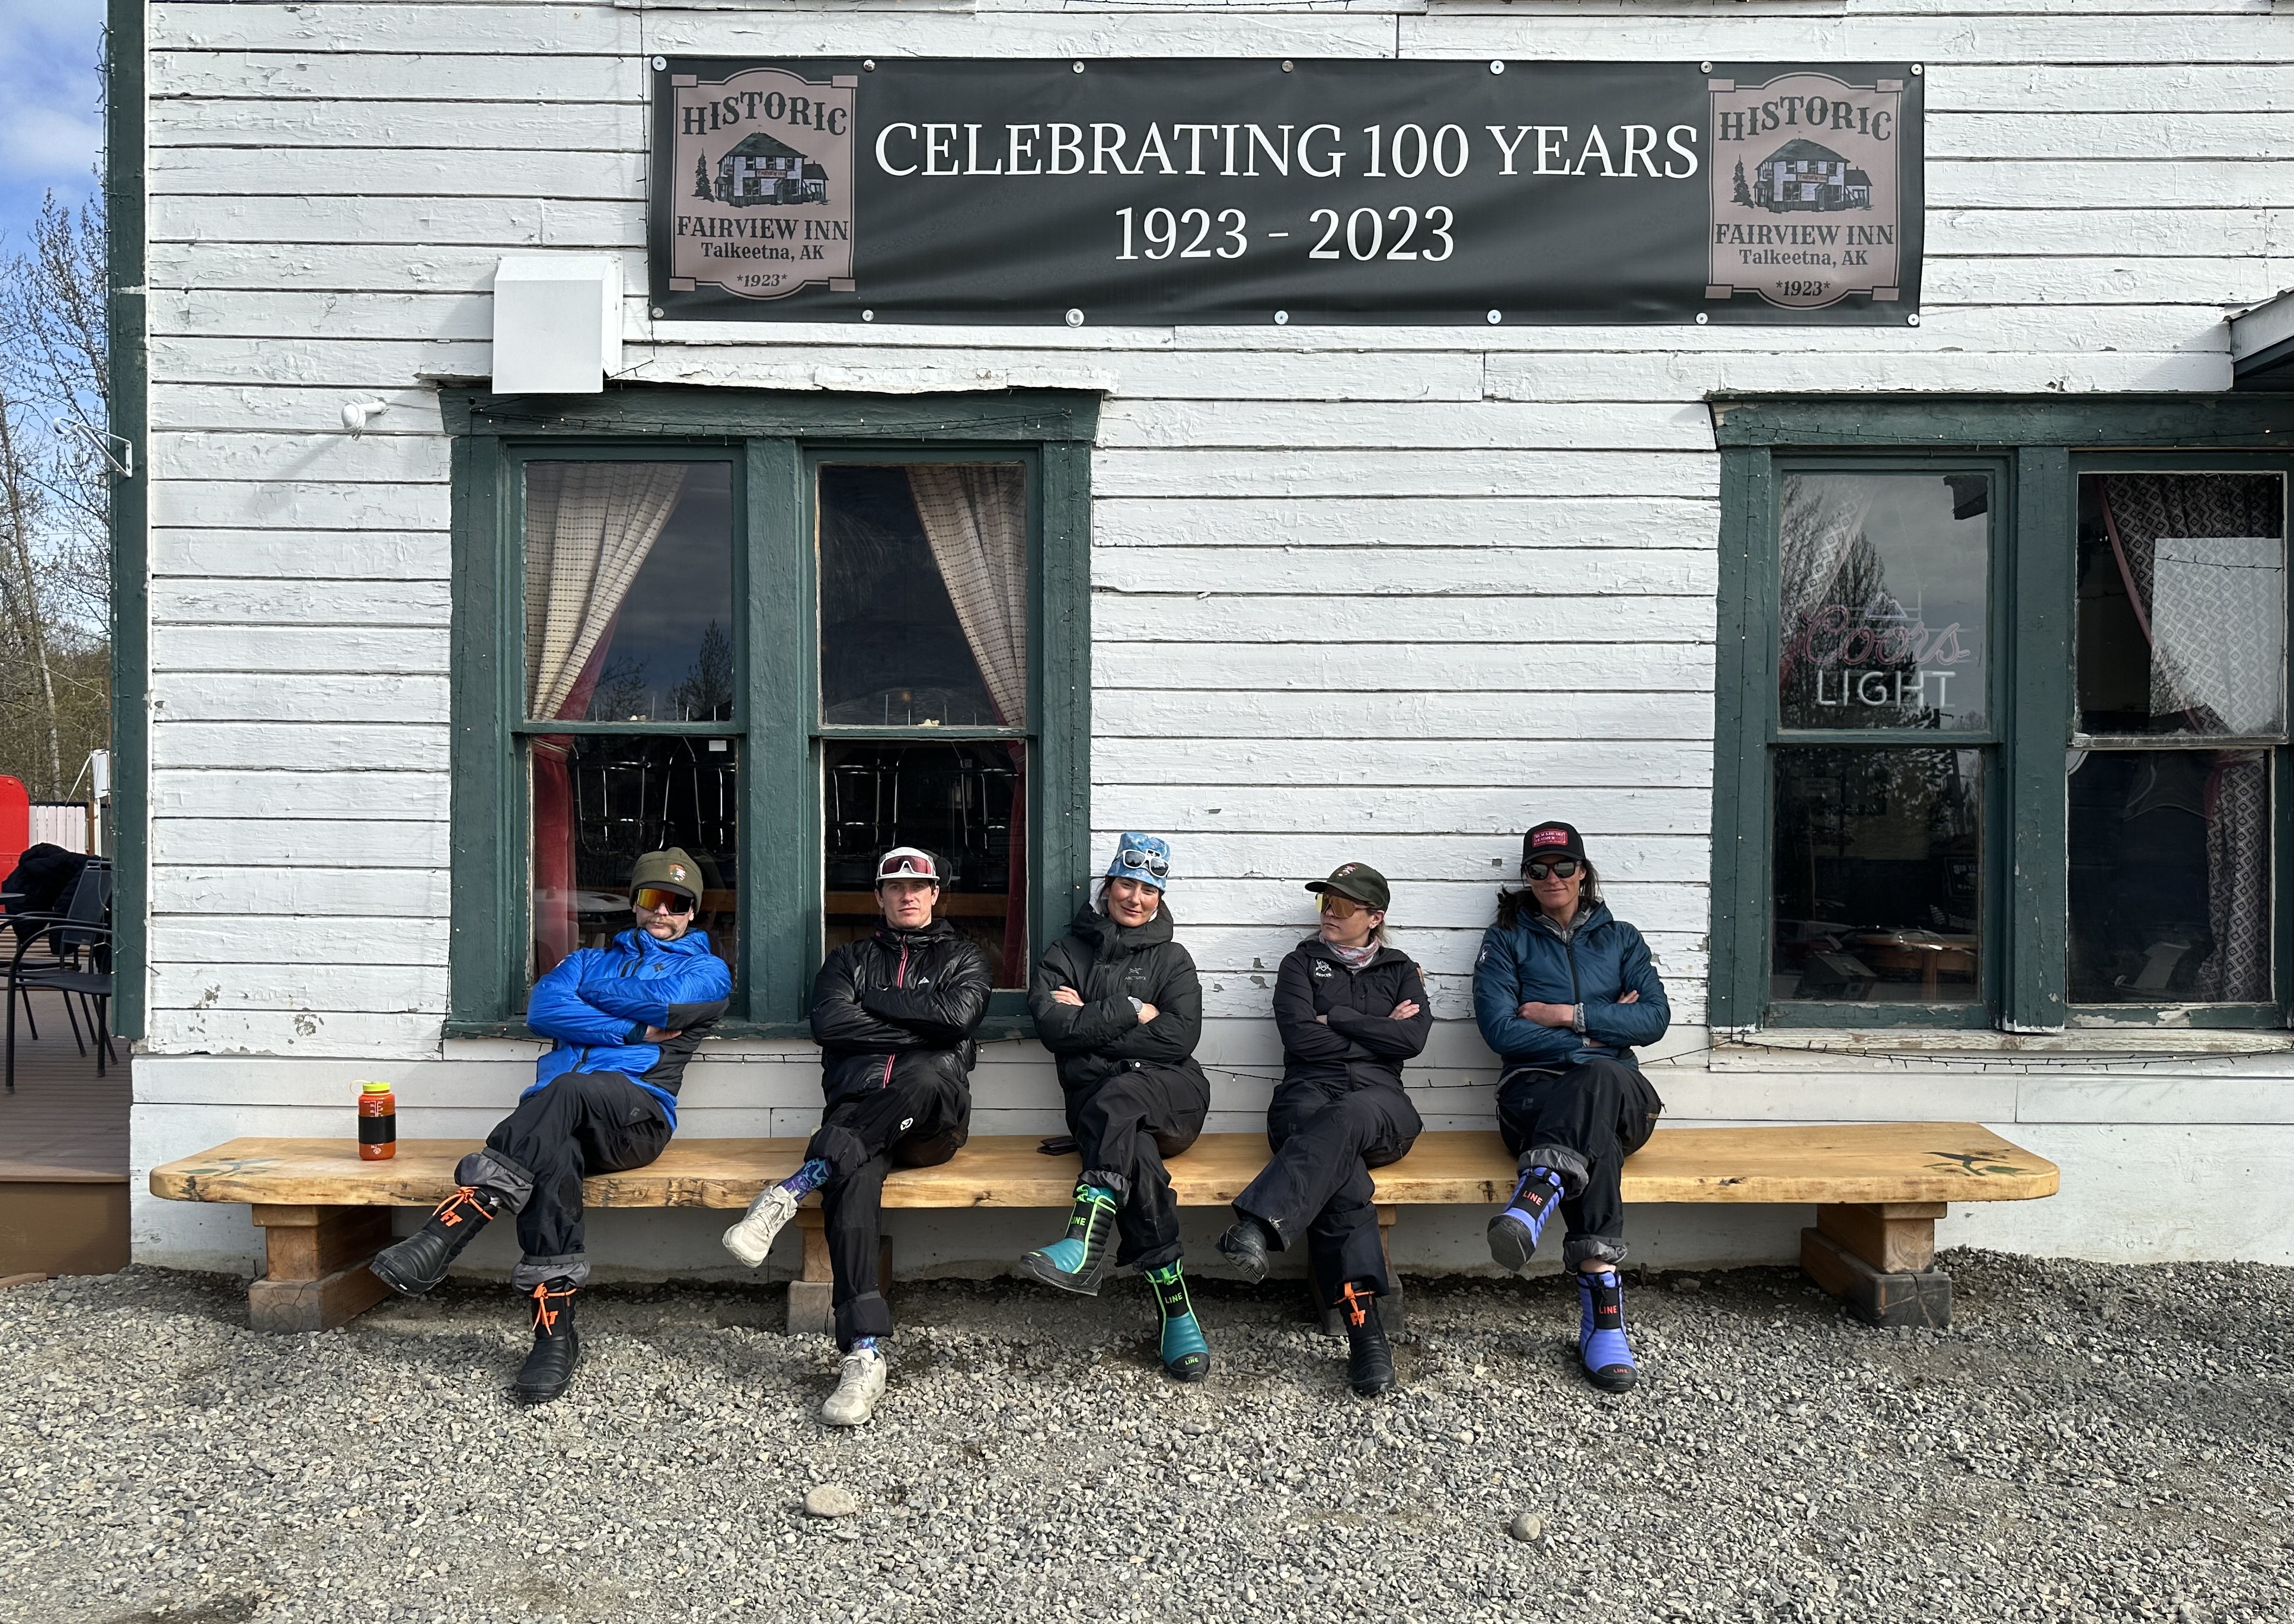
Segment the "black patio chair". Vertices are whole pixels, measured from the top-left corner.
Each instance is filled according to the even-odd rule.
[[[9,921],[19,937],[6,975],[5,1088],[14,1093],[16,1015],[20,1005],[34,1038],[38,1036],[28,995],[34,991],[54,991],[61,995],[77,1049],[84,1057],[92,1040],[95,1047],[99,1077],[117,1058],[108,1028],[108,1008],[112,991],[110,926],[110,873],[109,863],[92,859],[82,873],[67,910],[61,914],[13,914]],[[82,1016],[85,1017],[85,1041],[82,1033]]]

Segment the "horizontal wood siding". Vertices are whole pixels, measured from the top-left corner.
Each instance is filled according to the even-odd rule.
[[[1273,966],[1311,922],[1300,881],[1357,857],[1394,877],[1396,938],[1425,963],[1441,1024],[1415,1082],[1444,1126],[1485,1115],[1491,1061],[1468,1021],[1473,953],[1526,823],[1555,815],[1579,822],[1670,981],[1680,1050],[1701,1042],[1708,923],[1719,467],[1704,395],[1716,390],[2100,392],[2222,389],[2230,378],[2223,315],[2294,280],[2294,32],[2260,0],[2062,0],[1972,8],[1955,0],[1872,0],[1850,6],[1407,3],[1322,11],[1294,0],[1186,6],[1020,0],[973,10],[523,4],[154,5],[150,77],[152,1049],[462,1064],[501,1103],[526,1049],[439,1039],[446,987],[449,454],[430,379],[486,375],[492,273],[506,251],[615,252],[642,288],[646,54],[1237,55],[1621,60],[1900,60],[1924,62],[1929,107],[1926,296],[1920,327],[1032,329],[653,323],[641,296],[625,312],[630,376],[664,383],[892,393],[1053,386],[1105,392],[1094,467],[1094,846],[1140,826],[1176,839],[1173,907],[1206,973],[1217,1126],[1249,1127],[1280,1062],[1263,1011]],[[722,1092],[725,1131],[802,1132],[813,1097],[802,1045],[694,1072],[705,1118]],[[1055,1108],[1039,1052],[997,1044],[978,1078],[984,1120],[1029,1126]],[[361,439],[339,429],[349,398],[387,403]]]

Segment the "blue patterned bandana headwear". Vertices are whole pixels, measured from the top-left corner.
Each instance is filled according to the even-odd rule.
[[[1170,882],[1170,846],[1164,839],[1138,832],[1127,832],[1122,835],[1115,855],[1105,873],[1106,879],[1126,878],[1149,884],[1161,889],[1167,889]]]

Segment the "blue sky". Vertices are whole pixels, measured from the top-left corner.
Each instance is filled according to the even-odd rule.
[[[46,190],[76,203],[90,195],[102,138],[100,55],[104,0],[0,0],[0,254],[20,252],[28,244],[28,228]]]

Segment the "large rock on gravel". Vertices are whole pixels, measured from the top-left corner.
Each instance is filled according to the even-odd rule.
[[[805,1511],[814,1517],[834,1519],[856,1515],[861,1508],[854,1491],[841,1484],[828,1483],[816,1486],[806,1493],[803,1503]]]

